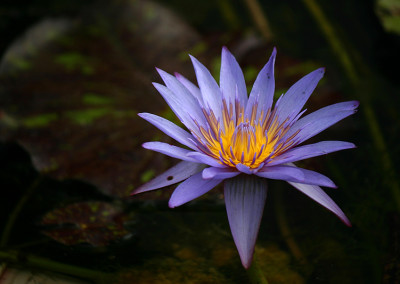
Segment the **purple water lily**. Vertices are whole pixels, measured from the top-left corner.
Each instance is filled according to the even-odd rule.
[[[319,186],[337,187],[328,177],[316,172],[296,167],[293,163],[308,158],[355,147],[353,143],[338,141],[327,141],[299,146],[304,142],[342,119],[354,113],[359,103],[355,101],[333,104],[302,117],[302,108],[324,74],[324,68],[317,69],[305,76],[297,82],[273,104],[273,98],[275,89],[274,68],[276,49],[274,49],[268,62],[259,73],[248,97],[243,72],[236,60],[227,48],[222,48],[222,55],[219,87],[205,66],[192,56],[199,88],[180,74],[172,75],[157,69],[166,86],[154,82],[156,88],[189,132],[161,117],[148,113],[139,113],[140,116],[186,147],[182,148],[161,142],[145,142],[142,147],[182,160],[178,164],[134,191],[132,195],[156,189],[180,182],[169,200],[170,208],[182,205],[204,194],[222,182],[224,186],[224,196],[229,223],[243,266],[249,268],[252,260],[257,236],[267,195],[267,179],[284,180],[338,216],[346,225],[350,226],[350,222],[343,212]]]

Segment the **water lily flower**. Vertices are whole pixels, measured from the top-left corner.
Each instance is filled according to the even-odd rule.
[[[180,147],[161,142],[145,142],[142,147],[182,160],[177,165],[135,190],[132,195],[168,186],[183,181],[175,189],[169,201],[169,207],[173,208],[186,203],[206,193],[221,183],[224,187],[224,196],[230,228],[243,266],[249,269],[253,257],[254,249],[267,195],[267,179],[287,181],[292,186],[337,215],[344,223],[350,226],[350,222],[343,212],[319,186],[335,188],[335,184],[327,177],[317,172],[296,167],[294,162],[313,157],[355,147],[353,143],[338,141],[325,141],[306,145],[302,145],[305,141],[346,117],[354,113],[359,103],[355,101],[342,102],[325,107],[302,117],[304,112],[303,107],[324,74],[324,68],[317,69],[305,76],[297,82],[272,105],[275,90],[274,69],[276,49],[258,75],[248,97],[243,72],[233,55],[224,46],[222,53],[219,86],[204,65],[191,55],[199,88],[180,74],[171,75],[157,68],[165,86],[154,82],[155,87],[187,129],[185,130],[164,118],[148,113],[138,114],[185,147]]]

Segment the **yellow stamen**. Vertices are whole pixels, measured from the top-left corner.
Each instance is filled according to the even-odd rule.
[[[223,105],[221,118],[219,121],[213,112],[208,113],[204,111],[205,116],[209,126],[207,130],[199,126],[200,133],[204,137],[198,141],[207,149],[207,154],[221,162],[219,163],[234,167],[240,163],[254,169],[259,167],[263,163],[272,159],[292,147],[295,143],[293,139],[297,134],[297,132],[285,141],[280,141],[289,129],[287,120],[280,123],[276,114],[276,110],[269,109],[265,114],[263,110],[257,119],[257,105],[252,106],[250,117],[245,119],[244,108],[237,101],[233,107],[233,104],[227,105],[226,101],[223,101]],[[232,118],[235,114],[236,121]],[[231,112],[235,109],[235,113]]]

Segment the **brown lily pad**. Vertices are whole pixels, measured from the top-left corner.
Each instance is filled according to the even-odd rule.
[[[169,163],[164,157],[142,149],[141,143],[161,137],[159,131],[138,117],[137,112],[150,112],[168,116],[166,105],[150,83],[158,78],[153,67],[157,66],[168,71],[179,71],[189,75],[193,73],[190,63],[180,59],[183,52],[190,50],[199,42],[197,34],[181,20],[167,9],[150,1],[141,0],[111,1],[90,7],[74,19],[47,19],[30,29],[25,36],[11,46],[2,60],[0,70],[0,139],[17,141],[29,151],[36,169],[56,178],[76,178],[85,180],[96,185],[106,194],[121,197],[128,196],[131,191],[150,176],[149,167],[155,172],[165,169]]]
[[[120,209],[109,203],[103,202],[93,201],[89,202],[74,203],[65,207],[56,209],[46,214],[41,221],[41,225],[56,225],[55,228],[44,230],[43,233],[55,240],[65,245],[74,245],[82,243],[87,243],[96,246],[104,246],[109,244],[110,242],[118,240],[130,234],[124,227],[124,223],[128,217],[122,213]]]

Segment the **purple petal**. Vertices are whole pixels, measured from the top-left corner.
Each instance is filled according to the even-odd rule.
[[[155,126],[166,134],[180,143],[192,149],[197,149],[192,140],[193,139],[192,135],[183,129],[166,119],[156,115],[148,113],[139,113],[138,115],[142,118],[146,120]]]
[[[182,75],[178,73],[175,73],[175,77],[187,88],[194,97],[198,100],[201,105],[203,105],[203,101],[200,90],[198,87]]]
[[[224,186],[224,192],[226,208],[229,222],[234,241],[238,250],[242,264],[246,269],[250,267],[252,260],[256,241],[267,195],[267,183],[265,179],[255,177],[254,175],[240,175],[238,177],[226,180]]]
[[[298,147],[292,149],[275,158],[270,163],[269,161],[268,166],[280,165],[280,164],[298,161],[317,156],[324,155],[329,153],[346,149],[354,148],[356,147],[353,143],[338,141],[323,141],[313,144],[311,144]]]
[[[315,185],[301,184],[303,183],[288,182],[294,187],[308,196],[312,199],[328,209],[338,216],[347,226],[351,226],[350,222],[343,212],[329,196],[319,187]],[[296,167],[293,163],[289,163],[290,166]]]
[[[344,213],[332,199],[319,187],[315,185],[311,185],[291,182],[288,183],[290,184],[303,193],[332,212],[340,218],[347,226],[351,226],[351,224],[349,220]]]
[[[145,149],[147,149],[152,150],[166,155],[171,157],[180,159],[186,161],[198,163],[199,162],[195,159],[188,156],[187,155],[192,152],[192,151],[175,146],[166,143],[160,142],[147,142],[142,145]]]
[[[201,171],[204,167],[204,165],[198,163],[194,163],[185,161],[182,161],[176,165],[145,184],[141,186],[132,192],[131,195],[135,195],[136,194],[153,190],[171,185],[179,182],[186,179],[195,174]]]
[[[192,176],[178,186],[173,193],[169,201],[169,207],[172,208],[179,206],[192,200],[206,193],[223,181],[220,179],[202,179],[202,174],[201,172]]]
[[[298,81],[285,93],[277,106],[277,112],[280,122],[283,122],[287,118],[293,119],[301,110],[308,99],[316,87],[319,81],[324,75],[324,68],[320,68],[308,74]]]
[[[276,48],[274,48],[269,60],[267,63],[259,73],[254,84],[250,94],[248,103],[246,107],[246,117],[250,117],[251,113],[254,103],[258,103],[257,110],[257,118],[258,118],[262,109],[265,113],[272,105],[275,88],[274,71],[275,60],[276,56]]]
[[[201,92],[203,98],[204,106],[211,109],[214,113],[217,118],[221,118],[222,102],[222,98],[219,86],[218,85],[206,67],[202,64],[195,58],[192,56],[190,56],[194,67],[197,79]]]
[[[238,100],[242,106],[246,106],[247,100],[247,91],[244,76],[242,71],[238,63],[233,55],[229,51],[225,46],[222,50],[221,61],[220,82],[220,86],[222,94],[228,104],[234,105],[236,97],[236,87],[238,92]]]
[[[157,68],[157,70],[167,87],[169,89],[173,92],[180,103],[184,108],[188,114],[202,125],[206,124],[205,123],[204,115],[201,109],[199,102],[182,83],[173,76],[160,69]]]
[[[336,188],[336,185],[327,177],[323,175],[316,172],[296,167],[284,165],[278,166],[266,166],[258,171],[255,175],[266,178],[273,179],[302,183],[317,185],[329,187]]]
[[[188,157],[190,157],[198,161],[198,162],[206,164],[213,167],[222,168],[226,168],[226,166],[220,163],[215,159],[207,155],[197,152],[192,152],[188,154]]]
[[[252,174],[252,172],[250,168],[250,167],[247,166],[239,163],[239,164],[236,165],[236,168],[241,172],[247,174]]]
[[[210,168],[205,168],[202,173],[203,180],[204,179],[226,179],[234,177],[240,174],[241,173],[235,170],[236,169],[228,168],[224,168],[208,167]]]
[[[153,83],[154,86],[162,96],[167,103],[175,114],[187,128],[193,131],[193,130],[197,129],[197,127],[189,113],[187,108],[172,91],[166,87],[162,85],[157,83]]]
[[[299,144],[316,135],[322,131],[329,127],[348,116],[355,113],[359,103],[358,101],[348,101],[327,106],[312,113],[298,120],[291,128],[288,132],[283,139],[292,136],[295,132],[300,131],[298,135],[297,134],[298,144]]]

